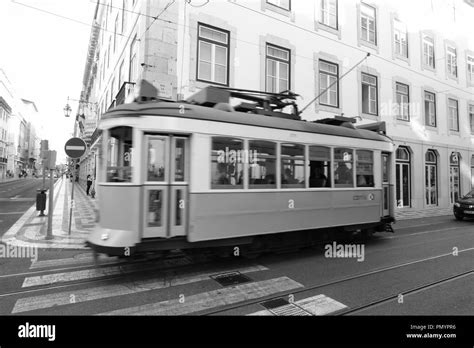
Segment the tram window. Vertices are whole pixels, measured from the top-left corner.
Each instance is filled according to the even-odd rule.
[[[276,188],[276,143],[265,141],[249,141],[249,189],[257,189]]]
[[[107,146],[107,182],[131,182],[132,176],[131,158],[132,158],[132,127],[121,126],[123,127],[117,127],[109,130],[109,134]]]
[[[309,146],[309,174],[309,188],[320,187],[331,187],[331,174],[330,149],[325,147],[315,146]]]
[[[281,188],[304,188],[305,186],[304,179],[305,181],[304,162],[304,149],[305,149],[304,145],[294,144],[281,144]]]
[[[353,187],[353,150],[345,148],[334,148],[334,156],[335,166],[334,177],[335,187]]]
[[[165,138],[155,138],[151,137],[148,141],[148,147],[147,170],[147,181],[151,181],[160,182],[165,181],[166,161],[166,142]]]
[[[372,151],[364,150],[356,150],[356,154],[357,158],[356,163],[356,167],[357,187],[374,187],[373,162],[373,155]]]
[[[243,141],[239,139],[223,137],[212,137],[211,164],[211,188],[216,189],[243,189],[243,164],[244,158]]]

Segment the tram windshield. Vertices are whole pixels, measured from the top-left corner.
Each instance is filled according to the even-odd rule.
[[[132,127],[122,126],[120,127],[116,127],[109,130],[106,153],[107,152],[107,173],[106,182],[131,182],[132,178],[132,169],[131,165],[132,151]]]

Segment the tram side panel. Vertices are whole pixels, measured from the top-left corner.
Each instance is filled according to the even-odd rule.
[[[140,204],[136,203],[141,202],[140,195],[140,187],[136,186],[122,186],[100,185],[98,188],[100,216],[100,222],[96,225],[96,229],[88,238],[89,242],[103,247],[105,252],[108,247],[113,248],[121,248],[132,247],[140,242],[139,227]]]
[[[363,224],[380,222],[380,209],[382,202],[382,193],[380,189],[362,190],[325,191],[275,192],[239,192],[233,193],[225,192],[219,193],[207,192],[190,194],[190,213],[188,241],[193,242],[209,240],[251,236],[288,231]]]

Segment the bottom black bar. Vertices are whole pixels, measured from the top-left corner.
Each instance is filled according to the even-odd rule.
[[[91,346],[96,345],[122,344],[137,347],[147,344],[165,346],[182,344],[195,346],[213,344],[226,345],[230,344],[249,345],[282,344],[288,346],[307,344],[326,345],[341,344],[353,346],[360,344],[431,346],[437,345],[473,347],[474,340],[472,316],[455,317],[451,316],[433,317],[426,316],[382,317],[363,317],[359,316],[337,317],[192,317],[84,317],[2,316],[0,320],[0,347],[58,345],[70,344]]]

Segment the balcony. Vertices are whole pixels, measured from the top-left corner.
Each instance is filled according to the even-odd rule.
[[[135,83],[131,82],[124,82],[121,87],[118,93],[117,93],[115,101],[117,106],[123,104],[128,96],[134,91]]]
[[[92,134],[91,137],[90,144],[93,145],[101,135],[102,131],[98,128],[96,128]]]

